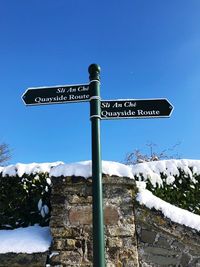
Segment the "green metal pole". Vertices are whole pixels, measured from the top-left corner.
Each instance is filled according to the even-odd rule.
[[[93,201],[93,267],[105,267],[105,255],[104,232],[103,207],[102,179],[102,165],[101,158],[100,135],[100,119],[101,121],[100,112],[100,106],[101,102],[100,97],[100,66],[96,64],[90,65],[88,70],[90,75],[90,113],[92,132],[92,179]]]

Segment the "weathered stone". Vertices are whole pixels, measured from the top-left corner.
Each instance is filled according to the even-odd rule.
[[[159,237],[158,242],[157,240],[156,246],[159,247],[170,249],[171,248],[169,242],[166,238],[163,237]]]
[[[83,227],[83,231],[85,236],[90,237],[88,236],[92,237],[92,225],[84,225]]]
[[[177,252],[172,250],[169,250],[164,248],[156,247],[149,246],[145,248],[144,249],[145,253],[159,255],[175,256],[177,256]]]
[[[41,267],[46,265],[47,255],[48,252],[43,252],[45,253],[32,253],[34,254],[18,253],[20,254],[14,253],[0,254],[0,267],[28,267],[26,266],[33,267]]]
[[[114,225],[118,224],[119,219],[119,215],[118,210],[116,206],[106,206],[104,210],[104,223],[107,225]]]
[[[76,248],[76,244],[78,244],[75,239],[68,239],[67,237],[65,244],[66,245],[65,248],[68,249],[75,249]]]
[[[115,247],[108,247],[107,252],[108,258],[107,262],[108,260],[114,263],[115,262],[119,260],[119,248]]]
[[[91,206],[78,206],[76,207],[70,208],[68,215],[70,224],[73,225],[91,225],[92,223],[92,210]],[[104,223],[107,225],[115,225],[118,223],[119,219],[119,215],[118,210],[116,207],[112,206],[106,206],[104,210]]]
[[[133,248],[128,248],[122,249],[124,250],[120,252],[119,258],[123,265],[123,266],[130,267],[130,266],[133,267],[138,267],[138,261],[137,248],[135,247]]]
[[[134,216],[132,215],[129,216],[129,215],[124,216],[126,215],[120,217],[120,222],[122,225],[131,224],[135,224]]]
[[[65,249],[65,239],[58,239],[58,238],[54,240],[52,248],[57,248],[55,249],[59,250]]]
[[[138,254],[141,267],[147,267],[175,266],[183,267],[188,265],[188,267],[199,266],[200,256],[200,234],[196,231],[172,222],[166,218],[158,211],[152,211],[144,207],[134,203],[136,191],[134,180],[127,178],[112,177],[104,176],[103,180],[105,227],[106,251],[106,266],[115,267],[138,267]],[[55,183],[55,191],[53,187],[52,202],[52,219],[55,221],[50,223],[54,240],[53,248],[61,252],[61,254],[52,258],[53,266],[57,266],[70,267],[75,266],[92,267],[93,258],[92,227],[92,210],[91,206],[92,200],[92,188],[91,181],[79,177],[75,178],[66,177]],[[54,203],[53,195],[61,196],[54,199],[59,203]],[[136,227],[138,239],[136,241],[135,228]],[[63,246],[63,240],[65,240],[65,248],[61,249]]]
[[[188,265],[188,267],[195,267],[193,266],[197,267],[200,267],[200,258],[198,257],[199,258],[194,258]]]
[[[141,233],[141,237],[140,237],[142,242],[151,244],[154,243],[157,233],[156,232],[144,229],[142,229]]]
[[[57,228],[62,227],[64,223],[64,218],[60,213],[60,216],[52,215],[51,214],[50,227],[55,228],[53,227]]]
[[[76,194],[74,195],[71,196],[71,194],[68,198],[69,203],[72,204],[81,204],[81,205],[85,204],[89,203],[87,204],[92,204],[92,196],[88,196],[86,197],[80,196]]]
[[[121,213],[124,217],[128,215],[129,216],[133,216],[134,215],[133,210],[133,203],[132,202],[128,203],[130,204],[124,205],[124,202],[120,207]]]
[[[113,199],[117,200],[117,204],[122,203],[128,198],[130,199],[132,196],[132,190],[129,189],[125,187],[121,187],[117,186],[105,187],[105,185],[103,189],[104,198],[109,200],[111,195]],[[127,196],[124,199],[120,196]],[[125,203],[129,203],[128,201]]]
[[[72,225],[90,225],[92,222],[92,211],[91,206],[86,206],[82,207],[78,206],[80,207],[74,207],[70,209],[68,214],[70,223]]]
[[[181,257],[181,258],[180,262],[183,267],[188,267],[189,263],[191,259],[191,255],[190,257],[187,253],[183,253]]]
[[[62,238],[79,237],[81,234],[81,229],[77,227],[61,227],[55,228],[56,227],[52,228],[51,227],[51,232],[53,237],[58,238]]]
[[[79,255],[81,254],[75,251],[63,251],[61,252],[60,253],[60,257],[62,260],[63,264],[80,264],[82,261],[82,255]]]
[[[149,266],[155,266],[154,264],[158,264],[157,266],[172,266],[170,265],[176,266],[178,263],[179,262],[177,258],[170,257],[166,256],[155,255],[151,255],[149,258],[149,260],[148,260],[152,265]]]
[[[108,236],[117,237],[115,236],[121,237],[134,236],[135,232],[135,226],[130,224],[129,225],[123,226],[111,226],[107,228],[108,234]]]
[[[131,237],[123,237],[122,242],[123,240],[123,247],[132,248],[133,247],[137,247],[137,243],[136,239],[135,239]]]
[[[115,247],[119,248],[122,247],[123,244],[122,239],[116,238],[109,238],[108,237],[107,242],[108,247],[112,248]]]
[[[182,251],[185,247],[185,245],[181,243],[179,243],[181,242],[176,240],[172,242],[171,247],[179,251]]]
[[[138,237],[138,249],[140,265],[143,267],[150,266],[160,267],[161,266],[179,266],[181,267],[186,266],[191,267],[195,266],[196,267],[194,259],[196,256],[200,261],[200,237],[198,232],[183,225],[181,225],[172,222],[157,211],[153,211],[141,206],[137,206],[135,211],[136,217],[136,229]],[[148,231],[158,233],[153,242],[154,236],[149,236]]]
[[[115,267],[115,265],[111,262],[107,262],[107,267]]]
[[[70,229],[65,229],[64,227],[60,227],[56,228],[57,227],[51,227],[51,232],[52,236],[56,238],[56,239],[59,238],[64,237],[68,237],[72,236],[72,229],[68,228]]]
[[[55,222],[51,222],[52,234],[54,239],[66,240],[64,249],[60,250],[60,254],[51,258],[51,263],[64,266],[92,266],[93,257],[92,230],[92,210],[91,206],[92,200],[92,185],[90,180],[75,178],[71,179],[68,177],[66,178],[60,179],[60,185],[56,181],[55,190],[53,188],[52,201],[52,217]],[[107,239],[106,244],[107,244],[106,253],[107,264],[114,267],[124,267],[129,261],[125,259],[130,253],[126,251],[131,251],[136,255],[133,257],[137,259],[134,216],[133,209],[133,199],[135,187],[135,181],[128,178],[104,177],[103,180],[104,204],[104,216],[106,239]],[[64,196],[65,200],[64,205],[61,198],[57,200],[62,203],[62,209],[58,207],[60,205],[54,202],[53,194]],[[60,241],[54,243],[53,248],[58,251],[64,244]],[[119,258],[119,254],[122,255],[123,263]],[[128,241],[128,237],[135,242]],[[70,254],[70,252],[74,252],[76,254]],[[57,214],[60,219],[56,218]],[[131,246],[127,247],[129,243]]]

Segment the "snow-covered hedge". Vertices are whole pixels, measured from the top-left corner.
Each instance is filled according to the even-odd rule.
[[[27,226],[37,224],[44,226],[48,225],[49,221],[49,206],[50,192],[51,188],[48,182],[48,173],[41,173],[36,175],[24,175],[21,177],[18,176],[14,177],[3,177],[0,173],[0,229],[7,229]]]
[[[50,217],[50,204],[51,182],[50,177],[69,176],[82,176],[86,178],[91,177],[91,161],[87,161],[69,164],[64,164],[61,162],[36,164],[38,163],[26,164],[18,164],[5,167],[0,167],[0,229],[4,229],[22,227],[37,224],[44,226],[48,225]],[[117,176],[134,178],[138,181],[144,181],[147,188],[156,196],[166,201],[179,207],[200,215],[200,160],[166,160],[162,161],[158,161],[145,163],[129,166],[114,162],[103,161],[102,168],[104,174]]]
[[[179,207],[200,215],[200,160],[165,160],[161,161],[158,161],[138,164],[131,167],[135,178],[138,181],[145,181],[147,189],[151,191],[154,195],[170,203]]]
[[[50,205],[51,181],[49,177],[49,173],[52,167],[60,164],[60,161],[55,163],[47,163],[39,164],[35,163],[29,164],[20,164],[12,165],[5,167],[0,167],[0,229],[9,229],[28,226],[38,224],[42,226],[45,226],[49,224],[50,212]]]

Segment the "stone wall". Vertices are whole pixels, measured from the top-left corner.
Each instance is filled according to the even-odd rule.
[[[135,215],[136,227],[138,239],[138,249],[140,264],[141,267],[154,266],[154,267],[161,266],[194,267],[200,267],[200,233],[190,228],[172,222],[157,211],[150,210],[142,206],[136,205],[135,208]]]
[[[172,222],[156,210],[151,210],[135,202],[136,190],[134,179],[104,176],[103,183],[105,228],[106,267],[168,267],[172,266],[177,267],[200,267],[200,233],[195,230]],[[51,199],[52,211],[50,225],[53,238],[53,243],[48,257],[48,252],[31,254],[18,254],[12,253],[0,254],[0,267],[43,267],[47,266],[52,267],[93,267],[92,238],[92,180],[79,177],[61,177],[52,179],[52,192]]]
[[[200,267],[200,233],[187,227],[172,222],[157,211],[150,210],[135,203],[136,188],[134,181],[128,178],[110,177],[104,175],[103,180],[105,226],[106,265],[106,267],[144,267],[151,266],[156,267],[160,266],[195,267]],[[50,266],[63,267],[79,266],[88,267],[92,266],[92,182],[80,177],[62,177],[58,178],[53,178],[52,207],[52,213],[50,225],[54,241],[51,249]]]
[[[64,267],[77,266],[82,266],[87,267],[92,266],[92,210],[91,206],[92,202],[92,184],[90,179],[86,179],[79,177],[52,178],[53,189],[52,194],[52,212],[50,225],[54,241],[52,248],[52,254],[50,258],[50,262],[51,266],[60,266]],[[134,206],[133,199],[135,199],[135,184],[133,180],[124,178],[114,177],[105,177],[103,179],[103,184],[105,224],[106,267],[134,267],[138,266],[138,258],[136,237],[135,233],[134,210]]]
[[[47,258],[48,252],[43,252],[45,253],[35,253],[31,254],[21,253],[12,253],[0,254],[0,267],[45,267],[46,265]]]

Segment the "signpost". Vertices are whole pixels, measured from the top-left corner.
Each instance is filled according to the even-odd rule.
[[[101,119],[146,118],[153,118],[170,117],[173,107],[167,99],[155,99],[137,100],[131,99],[101,101],[100,96],[100,67],[96,64],[90,65],[88,70],[90,75],[90,83],[81,85],[66,85],[46,87],[42,87],[28,88],[22,96],[22,99],[26,106],[37,105],[41,105],[65,103],[70,103],[86,101],[90,101],[90,114],[92,134],[92,177],[93,205],[93,267],[105,267],[105,254],[104,233],[103,210],[102,174],[101,148],[100,141],[100,123]]]
[[[42,87],[28,88],[22,96],[23,102],[27,105],[36,105],[55,104],[73,102],[89,101],[90,96],[89,91],[89,87],[88,83],[83,85],[65,85],[46,87]]]
[[[171,115],[173,108],[172,106],[167,99],[150,99],[142,100],[126,99],[116,100],[101,101],[101,119],[109,119],[140,118],[157,118],[168,117]]]
[[[100,133],[100,122],[101,118],[100,113],[100,107],[101,103],[100,98],[100,67],[95,64],[91,64],[88,70],[90,75],[90,91],[91,95],[90,102],[90,116],[92,128],[92,177],[93,211],[93,267],[105,267],[105,255],[104,232],[103,209],[103,201],[102,178],[102,165],[101,156]]]

